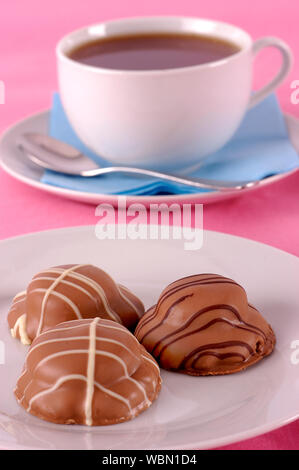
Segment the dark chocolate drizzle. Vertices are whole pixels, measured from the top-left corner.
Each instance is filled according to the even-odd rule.
[[[163,367],[173,369],[185,369],[188,373],[192,373],[192,368],[196,374],[201,371],[204,375],[208,373],[214,373],[213,370],[207,372],[207,367],[199,360],[205,356],[213,356],[221,361],[231,358],[235,358],[232,363],[244,364],[257,356],[262,357],[264,349],[268,343],[268,330],[257,322],[259,326],[246,322],[246,312],[250,313],[250,309],[258,310],[246,301],[247,297],[244,288],[231,279],[211,274],[188,276],[172,283],[163,291],[156,305],[151,308],[140,321],[135,333],[138,339]],[[234,301],[222,304],[217,302],[218,292],[226,292],[226,288],[217,288],[217,284],[228,284],[239,287],[246,295],[229,287],[229,299],[234,297],[241,302],[239,309],[234,305]],[[209,304],[213,296],[211,291],[206,299],[205,285],[211,285],[215,288],[214,305]],[[176,317],[176,312],[179,319],[182,313],[185,320],[181,319],[173,325],[167,323],[167,319],[170,315]],[[229,325],[230,328],[217,329],[217,324]],[[184,306],[183,301],[193,296],[197,296],[190,302],[187,300]],[[211,327],[211,332],[200,334]],[[217,350],[226,348],[232,348],[222,352]],[[205,314],[209,315],[199,320],[199,317]],[[201,307],[195,302],[198,297]],[[235,328],[237,329],[234,334],[229,332]],[[220,373],[217,368],[215,364],[216,373]],[[162,304],[167,300],[166,307]],[[204,297],[201,301],[201,292]],[[245,331],[242,335],[240,330]],[[178,298],[181,293],[182,297]],[[175,343],[179,343],[172,347]]]
[[[193,293],[192,293],[179,298],[169,307],[165,315],[159,324],[158,324],[150,329],[143,335],[141,339],[139,339],[139,342],[142,343],[142,342],[148,334],[149,334],[154,330],[160,326],[170,314],[173,308],[177,305],[185,300],[186,298],[194,296],[193,295]]]
[[[218,353],[211,351],[207,351],[205,352],[199,353],[196,357],[192,362],[191,364],[191,368],[196,369],[196,363],[201,357],[209,355],[212,356],[216,357],[221,360],[224,360],[231,357],[237,357],[241,358],[242,362],[244,362],[246,361],[246,357],[245,356],[241,354],[236,352],[228,353]],[[200,367],[199,370],[201,370]]]
[[[223,280],[224,279],[232,281],[235,283],[232,279],[227,277],[218,275],[213,273],[204,273],[200,274],[195,274],[187,276],[186,276],[175,281],[174,281],[168,285],[166,289],[169,289],[172,285],[177,284],[178,284],[176,287],[182,283],[188,279],[194,278],[198,278],[199,276],[203,277],[203,279],[202,280],[221,279]],[[207,276],[209,277],[204,277],[202,276]]]
[[[201,346],[193,350],[187,355],[184,358],[180,363],[178,367],[179,369],[183,368],[184,370],[186,367],[186,363],[196,354],[206,350],[207,349],[220,349],[228,347],[237,346],[243,347],[247,349],[252,356],[254,354],[254,352],[250,345],[244,342],[238,341],[225,341],[227,342],[214,343]],[[196,356],[193,361],[198,360],[198,357]]]
[[[160,357],[166,348],[170,345],[179,340],[183,338],[194,334],[208,328],[214,324],[218,322],[224,322],[229,324],[233,327],[246,330],[256,334],[260,333],[266,341],[266,335],[262,330],[255,326],[250,324],[243,321],[238,311],[233,307],[229,305],[225,304],[216,304],[202,309],[194,313],[181,327],[174,331],[166,335],[159,340],[152,348],[151,353],[155,355],[155,349],[162,343],[167,339],[176,335],[187,328],[200,316],[206,313],[210,312],[214,310],[227,310],[233,313],[242,325],[238,325],[226,319],[219,317],[210,321],[205,325],[199,328],[183,334],[164,345],[160,351],[157,357]],[[171,310],[176,303],[168,309],[165,315],[161,321],[155,326],[148,330],[140,340],[141,343],[147,335],[162,325],[171,312]],[[178,300],[183,302],[184,298],[183,297]]]
[[[195,314],[180,328],[172,332],[160,339],[158,343],[155,344],[151,352],[155,357],[159,358],[168,346],[184,338],[192,335],[204,330],[217,323],[221,322],[226,323],[230,325],[234,328],[242,329],[251,332],[256,335],[259,331],[266,341],[266,337],[263,331],[254,326],[247,323],[243,321],[237,311],[233,307],[221,305],[218,305],[205,308]],[[249,326],[249,329],[244,326],[235,324],[227,319],[219,317],[210,321],[201,327],[191,331],[183,334],[173,339],[163,346],[158,354],[155,354],[155,349],[168,338],[169,338],[184,330],[197,318],[201,315],[208,312],[217,309],[226,309],[232,311],[243,325]]]
[[[138,334],[143,327],[150,322],[155,318],[159,308],[160,308],[162,302],[163,302],[172,295],[176,293],[185,288],[186,288],[198,285],[220,284],[232,284],[238,286],[243,290],[245,289],[234,281],[228,278],[223,278],[215,275],[211,277],[207,277],[188,282],[183,283],[176,286],[170,289],[167,288],[160,298],[153,311],[148,317],[143,319],[139,324],[136,329],[135,334]],[[189,276],[174,282],[180,282],[192,277],[197,277],[193,275],[194,276]]]

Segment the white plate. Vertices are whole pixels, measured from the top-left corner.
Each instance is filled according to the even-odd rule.
[[[53,193],[71,199],[89,203],[98,204],[104,201],[117,206],[118,196],[114,195],[105,195],[97,193],[90,193],[62,188],[44,183],[40,182],[43,170],[35,165],[28,163],[21,151],[16,146],[16,141],[18,136],[26,132],[33,132],[48,133],[48,127],[49,111],[45,111],[29,117],[15,124],[3,134],[0,140],[0,162],[3,169],[8,173],[19,181],[47,192]],[[128,204],[137,202],[142,203],[147,206],[151,203],[170,203],[174,202],[183,203],[209,203],[237,196],[248,191],[255,191],[267,184],[270,184],[283,178],[298,170],[295,170],[271,177],[265,179],[257,186],[236,192],[224,192],[216,191],[208,193],[188,194],[184,195],[144,196],[128,196],[127,199]],[[285,118],[290,138],[295,148],[299,152],[299,120],[289,115],[285,115]]]
[[[291,363],[291,343],[299,338],[299,299],[298,286],[299,258],[265,245],[230,235],[205,231],[203,248],[198,251],[183,251],[183,240],[111,240],[99,241],[94,234],[94,227],[78,227],[38,233],[0,242],[0,308],[0,339],[4,341],[6,352],[6,363],[0,366],[0,447],[5,448],[82,449],[181,449],[210,448],[249,438],[286,424],[299,417],[299,366]],[[6,321],[6,314],[13,296],[25,287],[32,276],[42,268],[58,264],[77,263],[81,262],[99,265],[136,292],[143,299],[147,308],[155,302],[164,286],[179,277],[200,272],[216,272],[233,278],[246,287],[251,302],[259,308],[275,330],[277,337],[277,347],[272,355],[244,371],[233,375],[213,377],[192,377],[170,372],[162,371],[163,385],[160,395],[151,407],[132,421],[107,427],[93,427],[56,425],[36,418],[25,412],[16,402],[13,395],[13,389],[23,364],[26,350],[19,342],[11,338]]]

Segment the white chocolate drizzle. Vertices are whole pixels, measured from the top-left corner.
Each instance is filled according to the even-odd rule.
[[[56,339],[52,339],[46,340],[41,343],[39,343],[31,348],[28,352],[27,356],[27,360],[30,355],[34,351],[40,347],[45,345],[48,344],[60,342],[65,342],[65,338],[54,338]],[[116,344],[121,347],[123,348],[137,359],[137,358],[127,346],[116,340],[114,340],[110,338],[100,337],[96,337],[96,341],[104,341],[109,343]],[[73,337],[67,338],[67,341],[73,341],[88,340],[91,338],[88,336],[75,336]],[[148,359],[144,355],[145,359]],[[51,332],[53,331],[51,328]]]
[[[39,325],[37,331],[37,337],[40,333],[43,325],[46,304],[49,297],[61,280],[69,274],[76,269],[86,265],[75,265],[70,268],[66,269],[61,273],[59,277],[58,276],[46,291],[42,302],[40,320]]]
[[[69,285],[69,286],[79,290],[82,292],[95,302],[96,302],[96,300],[94,296],[87,290],[77,284],[71,282],[64,279],[63,279],[59,282],[62,284]],[[45,276],[41,276],[33,279],[32,284],[34,281],[41,280],[53,281],[54,278]]]
[[[160,369],[156,362],[149,357],[145,355],[142,355],[142,357],[153,365],[155,366],[159,373],[160,373]]]
[[[93,424],[92,419],[92,401],[94,392],[95,372],[95,365],[96,343],[96,328],[99,318],[95,318],[90,324],[89,333],[89,348],[88,353],[87,376],[87,385],[85,407],[86,425],[90,426]]]
[[[84,282],[95,291],[96,291],[100,298],[104,306],[106,313],[114,320],[122,324],[122,322],[119,316],[111,307],[108,302],[104,289],[95,281],[87,276],[80,273],[70,272],[67,275],[72,278],[76,279],[84,283]],[[53,268],[43,272],[60,274],[62,270],[58,268]],[[78,265],[77,267],[85,266],[83,265]]]
[[[15,300],[16,299],[22,296],[23,298],[26,294],[26,291],[22,291],[18,293],[17,293],[13,299],[13,303]]]
[[[40,272],[32,280],[30,286],[29,294],[36,292],[44,293],[41,303],[39,322],[35,337],[42,334],[43,326],[45,322],[45,317],[48,313],[46,308],[48,300],[50,296],[55,296],[67,304],[72,310],[76,318],[81,319],[82,315],[76,303],[67,295],[56,289],[59,284],[68,286],[81,292],[94,302],[97,312],[99,299],[104,308],[105,312],[109,318],[120,324],[124,324],[121,318],[113,309],[110,304],[105,291],[97,281],[87,275],[74,271],[82,267],[90,265],[78,264],[65,269],[58,267],[48,269]],[[134,297],[138,300],[131,291],[124,286],[116,283],[106,272],[105,274],[113,284],[122,300],[131,307],[139,319],[143,312],[142,309],[138,308],[138,304],[134,305]],[[31,340],[28,337],[26,330],[26,317],[22,316],[21,320],[16,320],[14,326],[10,331],[14,338],[22,325],[22,339],[20,334],[21,341],[25,344],[30,344]],[[22,291],[14,297],[12,306],[9,312],[15,312],[18,307],[16,304],[22,302],[26,299],[27,291]],[[41,281],[50,282],[50,285],[43,287],[43,284],[37,284],[36,289],[34,284]],[[94,295],[88,288],[93,290],[98,295]],[[82,283],[86,285],[86,287],[79,284]],[[133,300],[128,297],[131,295]]]
[[[106,394],[124,403],[128,409],[132,417],[134,412],[128,399],[104,386],[95,380],[96,362],[96,356],[108,357],[120,364],[124,374],[118,380],[127,380],[134,384],[139,391],[143,394],[144,400],[148,407],[151,402],[146,394],[145,386],[130,376],[126,363],[117,355],[111,352],[99,348],[99,342],[103,342],[116,344],[122,347],[136,357],[132,351],[124,344],[116,340],[97,335],[97,326],[101,329],[111,329],[119,330],[129,335],[136,340],[134,336],[123,327],[111,325],[109,321],[102,320],[95,318],[89,324],[84,321],[77,320],[79,324],[50,330],[43,332],[39,337],[42,341],[31,348],[27,357],[24,371],[18,380],[28,372],[28,357],[37,349],[45,344],[69,341],[84,340],[88,341],[88,347],[85,349],[73,349],[56,352],[42,358],[35,366],[35,372],[44,363],[58,357],[64,357],[68,355],[79,354],[88,354],[87,361],[86,375],[80,374],[70,374],[60,377],[50,388],[41,391],[32,396],[28,403],[27,411],[30,411],[33,403],[37,399],[55,391],[63,384],[72,380],[81,380],[86,382],[86,395],[84,407],[85,415],[85,424],[89,426],[93,425],[93,403],[94,389],[97,388]],[[53,332],[69,330],[89,326],[89,336],[70,336],[62,338],[51,338],[47,339],[47,334],[52,335]],[[141,354],[142,357],[156,367],[159,373],[159,368],[154,360],[150,359],[147,354]],[[27,389],[31,382],[30,380],[23,392],[19,402],[23,401],[25,397]]]
[[[30,345],[31,341],[27,334],[26,325],[26,315],[25,313],[19,317],[16,322],[14,326],[11,330],[11,334],[13,338],[16,338],[18,332],[22,344],[26,345]]]
[[[52,290],[51,295],[55,296],[59,298],[69,305],[72,309],[78,319],[82,319],[82,315],[81,315],[80,311],[74,302],[73,302],[66,296],[57,291],[53,291]],[[39,288],[37,288],[31,291],[32,292],[47,292],[47,289]]]
[[[40,392],[35,395],[30,399],[27,411],[30,412],[32,404],[35,400],[52,392],[56,390],[64,383],[73,380],[81,380],[87,383],[87,379],[84,375],[78,374],[69,374],[58,379],[52,387],[46,390]],[[129,410],[131,415],[132,413],[131,404],[130,406],[129,400],[125,399],[122,395],[116,393],[108,389],[102,385],[94,381],[94,386],[116,399],[125,403]]]

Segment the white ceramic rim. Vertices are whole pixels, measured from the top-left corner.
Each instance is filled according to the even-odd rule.
[[[88,70],[97,74],[132,75],[155,75],[178,74],[214,67],[220,66],[237,59],[242,55],[248,53],[252,46],[252,38],[246,31],[232,24],[228,23],[204,18],[177,16],[141,16],[139,17],[131,17],[97,23],[80,28],[69,33],[60,39],[56,47],[56,55],[58,60],[80,69]],[[200,24],[205,25],[213,24],[237,32],[244,42],[243,46],[234,39],[219,33],[219,37],[229,40],[230,42],[238,44],[241,50],[223,59],[198,65],[160,70],[131,70],[111,69],[87,65],[74,60],[67,55],[72,49],[68,43],[78,36],[84,34],[87,40],[77,42],[84,44],[90,39],[90,29],[100,30],[97,37],[117,36],[114,34],[107,34],[106,27],[122,25],[125,24],[132,25],[132,33],[134,33],[134,25],[142,24],[146,25],[154,22],[160,23],[171,22],[184,22],[193,23],[197,22],[199,26],[197,33],[209,36],[213,34],[206,31],[200,32]],[[165,32],[165,27],[161,26],[160,32]],[[146,31],[152,30],[149,26]],[[116,35],[121,37],[121,34]]]
[[[146,204],[161,202],[162,203],[205,203],[211,203],[238,196],[253,191],[280,180],[297,172],[298,168],[286,172],[271,176],[261,180],[259,184],[239,191],[226,191],[228,192],[215,191],[204,193],[180,194],[158,195],[127,195],[126,198],[128,204],[136,202]],[[119,195],[114,194],[109,194],[93,193],[64,188],[44,183],[31,177],[21,174],[13,169],[3,161],[3,158],[0,153],[0,165],[5,172],[15,179],[25,184],[40,190],[69,199],[79,201],[90,204],[98,204],[104,201],[115,205]],[[15,132],[17,127],[22,125],[23,123],[45,118],[51,110],[47,109],[24,117],[13,124],[4,131],[0,137],[0,148],[2,143],[10,134]],[[287,114],[283,115],[291,122],[295,123],[299,130],[299,120],[294,116]]]

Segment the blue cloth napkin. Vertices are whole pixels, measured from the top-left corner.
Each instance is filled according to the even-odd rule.
[[[197,169],[185,174],[219,180],[248,180],[262,179],[268,176],[286,172],[299,166],[299,158],[289,139],[284,119],[275,96],[272,94],[262,102],[254,108],[248,111],[235,135],[223,148],[208,157],[204,161]],[[89,178],[65,175],[46,170],[42,176],[41,181],[48,184],[75,190],[94,193],[124,195],[182,194],[209,191],[192,188],[181,184],[164,182],[153,178],[133,176],[121,174],[113,174]],[[49,134],[54,137],[72,145],[102,165],[109,166],[109,163],[86,147],[77,136],[69,123],[64,111],[58,94],[54,95],[49,125]]]

